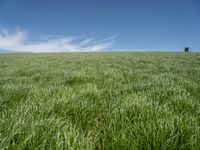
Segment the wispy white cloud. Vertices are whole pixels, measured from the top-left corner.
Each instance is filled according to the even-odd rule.
[[[117,35],[115,35],[102,39],[97,40],[97,38],[93,36],[94,37],[82,37],[60,36],[55,35],[51,36],[47,35],[41,35],[35,38],[34,39],[30,37],[27,31],[18,29],[11,31],[7,29],[3,28],[0,28],[0,49],[4,50],[8,50],[20,52],[61,52],[82,51],[96,51],[109,49],[113,44],[115,40],[117,37]]]

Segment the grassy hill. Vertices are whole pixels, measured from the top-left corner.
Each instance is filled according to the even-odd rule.
[[[88,149],[164,149],[200,149],[200,53],[116,53],[66,53],[44,54],[0,54],[0,149]]]

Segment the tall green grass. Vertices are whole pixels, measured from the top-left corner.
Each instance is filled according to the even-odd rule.
[[[0,54],[0,149],[94,149],[142,149],[200,149],[200,53],[56,53],[54,54]]]

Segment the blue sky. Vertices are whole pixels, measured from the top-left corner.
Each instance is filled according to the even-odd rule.
[[[0,49],[5,50],[42,52],[51,51],[81,51],[116,50],[174,50],[176,51],[183,50],[184,47],[188,46],[192,48],[192,50],[200,50],[200,0],[0,0]]]

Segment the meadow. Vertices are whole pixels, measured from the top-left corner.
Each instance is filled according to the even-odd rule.
[[[97,52],[95,53],[63,53],[41,54],[0,54],[0,149],[69,149],[92,150],[111,149],[115,150],[130,149],[136,150],[151,149],[159,150],[162,149],[187,149],[200,150],[200,53],[135,52]]]

